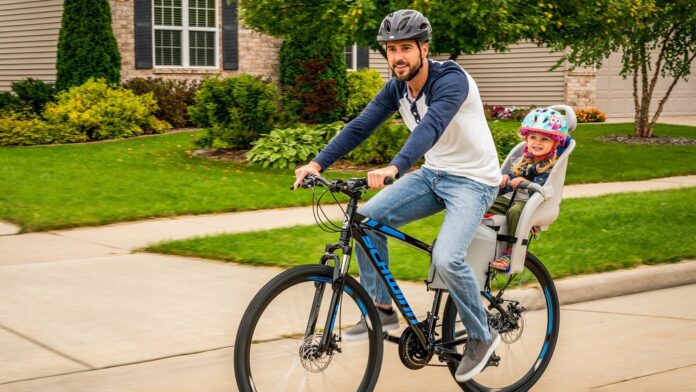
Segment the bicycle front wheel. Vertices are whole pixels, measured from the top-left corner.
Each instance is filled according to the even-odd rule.
[[[555,347],[559,331],[559,317],[560,311],[557,293],[550,275],[541,262],[534,256],[528,253],[523,271],[511,276],[492,273],[490,295],[500,299],[500,304],[506,314],[501,313],[498,309],[486,307],[489,325],[498,331],[501,337],[501,343],[495,351],[493,359],[483,372],[470,381],[459,384],[462,390],[470,392],[489,391],[527,391],[538,381],[549,363]],[[461,354],[466,340],[466,331],[457,315],[457,311],[452,300],[448,298],[443,316],[443,342],[465,342],[457,346]],[[447,364],[453,376],[459,363],[452,362]],[[484,305],[491,303],[484,297]]]
[[[322,347],[321,343],[324,336],[333,290],[332,284],[333,268],[322,265],[306,265],[290,269],[280,274],[263,287],[249,305],[241,321],[237,335],[234,352],[236,381],[240,391],[274,392],[287,391],[370,391],[374,389],[381,368],[383,345],[379,316],[370,298],[356,280],[347,275],[334,318],[329,323],[328,344]],[[354,325],[363,316],[368,327],[367,339],[359,341],[346,342],[341,340],[341,327]]]

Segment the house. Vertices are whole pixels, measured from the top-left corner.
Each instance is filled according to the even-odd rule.
[[[281,40],[252,31],[238,22],[236,3],[229,6],[225,0],[110,0],[114,33],[122,56],[121,78],[125,80],[136,77],[199,78],[211,75],[229,76],[246,73],[274,80],[278,79],[279,51]],[[460,56],[457,60],[476,80],[485,103],[504,105],[546,105],[563,102],[579,108],[597,107],[612,117],[633,117],[632,81],[620,77],[621,56],[613,54],[600,69],[559,70],[548,71],[561,55],[530,43],[523,42],[513,46],[509,52],[497,53],[492,51]],[[12,82],[31,77],[54,82],[56,50],[63,0],[3,0],[0,4],[0,91],[8,91]],[[679,81],[661,115],[696,115],[696,80]],[[390,72],[386,61],[379,53],[348,45],[345,52],[348,68],[357,69],[367,66],[378,70],[383,78],[390,78]],[[653,109],[670,83],[661,79],[654,95]]]

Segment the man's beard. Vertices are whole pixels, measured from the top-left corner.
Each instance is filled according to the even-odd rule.
[[[398,80],[403,81],[411,81],[419,72],[422,67],[422,59],[420,58],[417,66],[411,66],[409,67],[409,71],[406,75],[402,77],[397,74],[394,68],[397,66],[406,65],[403,62],[395,64],[395,65],[396,66],[392,67],[392,71]]]

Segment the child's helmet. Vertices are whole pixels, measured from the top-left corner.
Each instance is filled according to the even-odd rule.
[[[527,114],[523,121],[519,132],[520,136],[525,137],[529,132],[542,133],[550,137],[557,142],[563,142],[569,134],[568,126],[565,117],[559,112],[553,109],[547,108],[539,108],[541,109],[536,109]]]

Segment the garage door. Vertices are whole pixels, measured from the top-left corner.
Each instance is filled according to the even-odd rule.
[[[631,117],[635,116],[633,95],[632,78],[623,79],[619,74],[622,68],[621,54],[615,53],[605,60],[597,75],[596,106],[610,117]],[[660,116],[696,115],[696,62],[692,66],[691,76],[687,82],[682,80],[674,87],[666,104]],[[657,83],[651,104],[651,114],[655,111],[659,102],[664,95],[672,80],[661,78]]]

